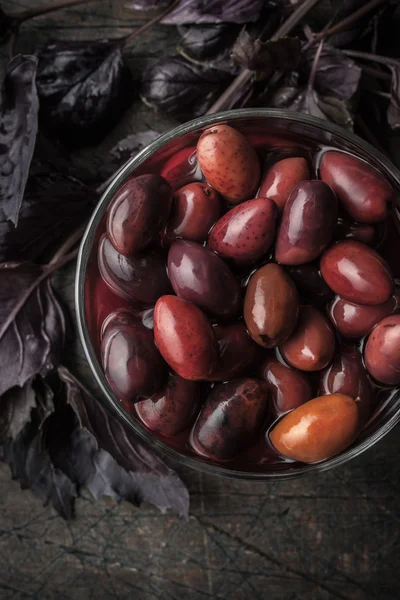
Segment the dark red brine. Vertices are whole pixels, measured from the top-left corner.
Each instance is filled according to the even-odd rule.
[[[309,463],[327,459],[347,449],[379,416],[380,407],[400,391],[400,314],[399,270],[400,242],[390,205],[397,191],[386,175],[354,153],[326,146],[315,139],[269,131],[260,118],[256,125],[238,120],[238,128],[220,123],[188,136],[188,144],[170,143],[151,156],[116,190],[96,234],[85,286],[86,314],[93,345],[113,393],[139,426],[182,454],[229,469],[258,472],[290,469],[294,461]]]

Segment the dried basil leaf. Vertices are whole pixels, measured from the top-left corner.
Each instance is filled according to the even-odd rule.
[[[205,113],[219,95],[232,80],[232,76],[228,73],[218,69],[201,67],[176,56],[162,59],[146,70],[143,75],[140,95],[144,103],[151,108],[167,113],[175,114],[183,120],[192,116],[199,116]]]
[[[181,0],[177,7],[170,11],[166,17],[162,20],[162,24],[171,24],[176,25],[189,24],[222,23],[220,22],[242,24],[256,21],[259,17],[265,1],[264,0]],[[135,10],[140,10],[144,11],[165,8],[170,4],[170,0],[129,0],[126,6]]]
[[[315,73],[314,86],[318,93],[325,95],[333,96],[341,100],[350,100],[357,92],[361,76],[362,70],[352,59],[348,57],[339,50],[328,44],[324,44],[321,51]],[[310,48],[303,53],[305,70],[309,73],[312,67],[315,54],[315,48]]]
[[[54,168],[49,162],[33,160],[32,166],[19,216],[18,228],[14,227],[8,220],[0,218],[0,262],[31,260],[35,260],[41,256],[45,250],[64,238],[88,218],[96,202],[98,195],[72,176],[65,175]]]
[[[48,278],[37,285],[44,268],[32,263],[9,263],[0,265],[0,395],[17,385],[22,386],[36,374],[45,376],[57,366],[63,346],[65,334],[65,319],[62,308]],[[32,286],[36,286],[27,297],[26,292]]]
[[[131,102],[133,97],[133,79],[123,60],[122,53],[117,41],[100,40],[100,41],[51,41],[38,53],[39,61],[37,77],[37,84],[41,105],[42,123],[48,132],[59,137],[68,145],[75,147],[93,144],[101,141],[104,137],[119,120],[123,112]]]
[[[396,129],[400,128],[400,67],[395,67],[391,66],[390,68],[392,73],[391,88],[391,95],[390,104],[387,111],[387,116],[389,124],[392,129]]]
[[[38,126],[38,110],[39,106],[35,82],[37,63],[36,57],[17,55],[7,66],[5,78],[1,89],[0,106],[0,212],[6,219],[11,220],[16,226],[29,171],[30,165],[34,149]]]
[[[91,485],[95,498],[105,493],[139,504],[143,501],[150,502],[161,510],[172,509],[180,515],[187,517],[189,506],[189,497],[187,489],[176,473],[152,453],[143,446],[111,415],[103,407],[94,397],[77,382],[65,368],[59,368],[59,374],[66,387],[66,400],[73,411],[78,422],[78,430],[87,432],[83,434],[75,433],[71,443],[70,451],[63,455],[63,451],[58,453],[58,464],[83,485]],[[79,448],[86,448],[87,455],[79,454]]]
[[[52,464],[50,457],[42,445],[42,433],[38,428],[36,419],[27,424],[15,440],[9,440],[0,447],[0,459],[9,465],[13,478],[19,481],[22,489],[29,489],[40,498],[44,506],[52,506],[64,519],[69,519],[73,516],[75,499],[77,495],[76,485],[59,469]]]
[[[300,61],[301,55],[301,41],[297,38],[284,37],[279,39],[263,42],[259,39],[253,39],[244,28],[240,33],[234,45],[232,52],[232,60],[237,64],[245,68],[261,73],[266,77],[275,70],[292,70],[296,69]]]

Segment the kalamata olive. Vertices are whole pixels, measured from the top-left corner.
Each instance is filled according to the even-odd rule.
[[[273,445],[279,453],[293,460],[308,463],[316,462],[327,459],[343,451],[354,441],[359,429],[359,415],[356,401],[352,398],[342,394],[332,394],[311,399],[282,418],[269,434],[270,439]]]
[[[292,333],[297,321],[299,302],[296,287],[290,277],[282,267],[273,263],[269,263],[256,271],[252,276],[247,287],[244,305],[244,317],[247,328],[252,338],[261,346],[268,348],[275,347],[285,341]]]
[[[278,161],[269,168],[262,181],[257,197],[267,197],[273,200],[281,211],[283,210],[290,193],[296,185],[305,180],[311,179],[308,165],[306,159],[302,157],[289,157]]]
[[[360,420],[363,424],[368,420],[374,409],[376,404],[374,391],[363,364],[361,355],[357,347],[343,344],[340,348],[338,353],[329,367],[321,373],[320,382],[320,393],[325,394],[331,394],[338,393],[347,395],[358,400],[357,405],[360,415]]]
[[[166,361],[177,374],[186,379],[193,380],[207,379],[216,366],[218,358],[218,348],[213,328],[204,313],[195,305],[175,296],[163,296],[157,301],[154,312],[154,336],[159,350]]]
[[[393,293],[393,279],[387,264],[377,252],[362,243],[350,240],[338,242],[328,249],[321,258],[320,267],[322,276],[330,288],[341,297],[358,304],[375,305],[385,303]]]
[[[168,274],[174,290],[177,295],[185,300],[192,302],[214,316],[225,318],[234,316],[238,311],[241,305],[240,288],[239,283],[223,260],[210,250],[194,242],[178,240],[171,245],[168,256]]]
[[[393,189],[383,176],[372,166],[357,158],[340,152],[329,151],[323,155],[320,166],[320,178],[332,187],[348,214],[356,221],[363,223],[375,223],[381,221],[387,216],[388,204],[393,194]]]
[[[267,198],[259,198],[246,201],[230,210],[217,222],[211,231],[208,240],[208,246],[222,257],[232,259],[238,264],[246,264],[251,263],[267,253],[274,239],[278,211],[274,202]]]
[[[193,429],[191,439],[192,445],[196,452],[216,460],[229,460],[252,443],[265,421],[268,407],[268,392],[266,384],[260,380],[249,378],[240,378],[215,386],[205,402]]]
[[[110,385],[118,397],[125,402],[135,402],[143,397],[149,397],[156,393],[165,384],[167,377],[167,368],[154,343],[152,332],[126,310],[121,310],[108,319],[107,325],[104,329],[101,344],[101,358],[106,377]]]
[[[198,382],[188,381],[175,374],[170,374],[168,382],[164,389],[151,398],[141,401],[135,404],[135,408],[138,415],[142,422],[150,429],[161,433],[167,436],[172,436],[176,435],[187,428],[191,423],[200,408],[201,402],[201,386]]]
[[[160,175],[168,181],[174,191],[175,191],[182,187],[195,181],[201,181],[202,175],[200,167],[198,163],[196,149],[193,145],[189,147],[183,148],[174,153],[165,163],[163,159],[160,162]]]
[[[311,263],[294,266],[289,268],[290,275],[294,281],[299,292],[302,297],[313,303],[324,304],[332,299],[334,295],[332,291],[327,284],[326,284],[319,271],[319,266]]]
[[[318,257],[331,242],[337,220],[337,200],[335,195],[325,183],[315,180],[301,182],[293,189],[285,205],[276,243],[275,250],[275,257],[278,262],[287,265],[295,265],[309,262]]]
[[[292,410],[305,403],[313,397],[313,393],[311,385],[308,379],[304,374],[285,365],[280,362],[273,356],[269,356],[264,361],[261,368],[261,373],[271,392],[274,406],[275,414],[279,416]]]
[[[367,369],[371,376],[379,382],[388,385],[396,385],[400,384],[400,315],[392,315],[383,319],[372,331],[366,344],[364,356]]]
[[[385,303],[371,306],[357,304],[349,301],[337,296],[328,309],[328,314],[332,322],[337,330],[343,337],[351,339],[358,339],[368,335],[377,323],[387,316],[400,311],[400,290],[397,290]]]
[[[295,329],[290,338],[279,347],[280,352],[286,361],[292,366],[300,370],[307,371],[316,371],[324,368],[331,362],[335,348],[335,338],[333,330],[327,318],[317,309],[311,306],[302,306],[300,310],[298,321]]]
[[[200,137],[197,144],[197,156],[202,171],[208,183],[215,189],[224,196],[227,201],[235,204],[254,197],[255,193],[258,188],[260,179],[260,163],[256,152],[240,132],[227,125],[221,125],[217,124],[205,130]]]
[[[377,237],[377,233],[375,228],[373,225],[357,223],[348,223],[339,218],[337,225],[335,236],[338,239],[347,239],[359,241],[365,244],[369,245],[373,245],[376,241]]]
[[[225,381],[241,375],[245,369],[257,359],[260,349],[250,337],[243,322],[241,321],[235,323],[223,325],[220,324],[213,326],[219,348],[219,360],[216,368],[209,378],[212,381]]]
[[[122,255],[116,250],[105,235],[100,242],[98,250],[98,266],[102,278],[115,293],[135,304],[143,306],[153,306],[158,298],[172,291],[167,273],[165,257],[158,250],[147,251],[146,253],[129,256]]]
[[[146,174],[129,180],[118,190],[109,207],[107,214],[107,235],[115,249],[123,255],[132,254],[140,251],[159,240],[160,232],[165,225],[169,213],[172,193],[171,187],[165,179],[155,174]]]
[[[176,239],[180,238],[200,242],[205,241],[212,226],[219,218],[221,209],[221,204],[220,199],[217,193],[212,187],[205,183],[201,182],[193,182],[179,189],[173,196],[171,210],[166,229],[165,238],[168,242],[172,242]]]

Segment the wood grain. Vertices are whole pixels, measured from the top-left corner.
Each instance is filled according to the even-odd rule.
[[[77,502],[77,518],[68,524],[11,480],[7,466],[0,465],[0,599],[81,600],[135,599],[140,600],[200,600],[210,598],[237,600],[397,600],[400,596],[398,570],[400,551],[400,516],[399,503],[400,481],[400,442],[398,428],[374,448],[345,467],[310,478],[270,485],[216,478],[185,469],[178,469],[191,492],[191,515],[188,523],[147,506],[138,509],[127,503],[116,504],[107,500],[95,502],[87,493]],[[143,23],[145,16],[125,11],[123,0],[106,0],[36,19],[23,26],[18,46],[19,51],[30,52],[50,38],[89,39],[121,36]],[[127,51],[130,67],[138,72],[160,56],[174,53],[178,37],[175,28],[156,26]],[[174,121],[152,112],[137,101],[100,148],[86,150],[84,154],[89,160],[129,133],[149,128],[163,132],[174,125]],[[69,366],[94,387],[76,337],[67,352]],[[57,289],[74,313],[72,292],[74,269],[71,265],[56,280]],[[2,9],[15,11],[37,4],[40,0],[2,0]]]

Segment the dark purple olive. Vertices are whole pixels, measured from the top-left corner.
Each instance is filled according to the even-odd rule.
[[[220,198],[216,191],[209,185],[203,182],[195,182],[187,185],[176,191],[173,197],[171,211],[168,221],[165,234],[165,240],[170,243],[179,238],[199,242],[205,241],[212,226],[219,218],[221,210],[221,203]]]
[[[328,286],[337,294],[346,299],[358,304],[373,305],[384,304],[392,294],[394,286],[392,274],[387,264],[377,252],[362,243],[350,240],[338,242],[326,251],[322,257],[320,263],[321,273]]]
[[[265,255],[271,247],[275,235],[278,212],[276,204],[268,198],[256,198],[242,203],[230,210],[217,221],[208,238],[208,246],[222,257],[231,259],[237,264],[250,264]]]
[[[101,276],[113,292],[135,304],[147,307],[153,306],[159,297],[172,291],[167,273],[165,257],[157,250],[148,251],[147,253],[130,256],[126,256],[118,253],[105,235],[100,242],[98,250],[98,265]]]
[[[296,265],[309,262],[317,258],[330,243],[333,236],[337,220],[337,199],[330,187],[321,181],[313,180],[301,182],[293,189],[285,205],[275,248],[275,257],[279,263],[287,265]]]
[[[298,321],[295,329],[290,338],[278,348],[286,361],[292,366],[303,371],[316,371],[324,368],[331,362],[335,349],[335,338],[333,330],[328,320],[319,310],[312,306],[302,306],[300,310]]]
[[[179,240],[172,244],[168,256],[168,272],[175,293],[183,299],[195,304],[213,316],[224,318],[232,317],[238,313],[241,303],[239,283],[223,260],[210,250],[194,242]]]
[[[288,268],[290,275],[294,281],[299,292],[302,297],[314,303],[325,304],[333,298],[334,294],[327,284],[326,284],[319,271],[319,266],[312,264],[307,264],[303,265],[299,265]]]
[[[337,331],[344,337],[349,338],[359,339],[369,334],[375,325],[385,317],[400,311],[400,290],[397,290],[385,303],[372,306],[356,304],[337,296],[328,309],[328,314]]]
[[[141,251],[159,240],[161,230],[166,224],[171,204],[172,190],[168,182],[161,176],[154,174],[145,174],[129,180],[118,190],[109,207],[107,214],[107,233],[110,240],[115,249],[122,254],[127,255]]]
[[[125,402],[135,402],[144,397],[150,397],[160,390],[166,382],[167,376],[167,367],[155,345],[152,332],[126,310],[122,310],[114,314],[112,318],[108,319],[107,325],[104,329],[101,344],[101,358],[106,377],[110,385],[119,399]]]
[[[259,346],[252,340],[247,331],[243,321],[231,324],[221,325],[214,325],[213,329],[215,333],[219,348],[219,360],[215,370],[208,379],[212,381],[225,381],[237,377],[258,358],[260,350]]]
[[[239,378],[216,386],[209,395],[199,415],[192,432],[191,441],[193,447],[197,453],[216,460],[229,460],[250,445],[255,439],[266,419],[268,408],[268,390],[266,384],[260,380],[249,378]]]
[[[160,392],[151,398],[139,402],[135,404],[135,408],[138,415],[142,422],[150,429],[161,433],[167,436],[174,436],[184,430],[190,425],[200,408],[201,402],[201,385],[196,382],[186,380],[175,374],[170,374],[166,387]]]
[[[281,363],[273,356],[269,356],[264,361],[261,368],[261,374],[271,392],[274,407],[275,415],[280,416],[294,409],[308,401],[313,397],[313,391],[309,380],[306,375]]]
[[[332,187],[346,211],[354,220],[363,223],[374,223],[384,220],[387,214],[388,205],[393,193],[393,189],[386,180],[374,167],[355,157],[339,152],[328,151],[323,155],[320,167],[320,176],[322,180]]]
[[[364,423],[368,420],[376,406],[376,400],[373,388],[363,364],[361,355],[357,347],[350,345],[342,345],[339,350],[331,365],[321,373],[320,382],[320,394],[331,394],[338,393],[347,395],[357,400],[357,406],[359,410],[361,421]]]
[[[373,225],[358,223],[348,223],[339,218],[337,225],[335,235],[336,239],[346,239],[355,240],[363,243],[369,245],[373,245],[377,240],[377,231]]]
[[[370,335],[366,344],[364,356],[367,369],[371,376],[379,382],[388,385],[400,385],[400,315],[391,315],[382,320],[373,330]]]

